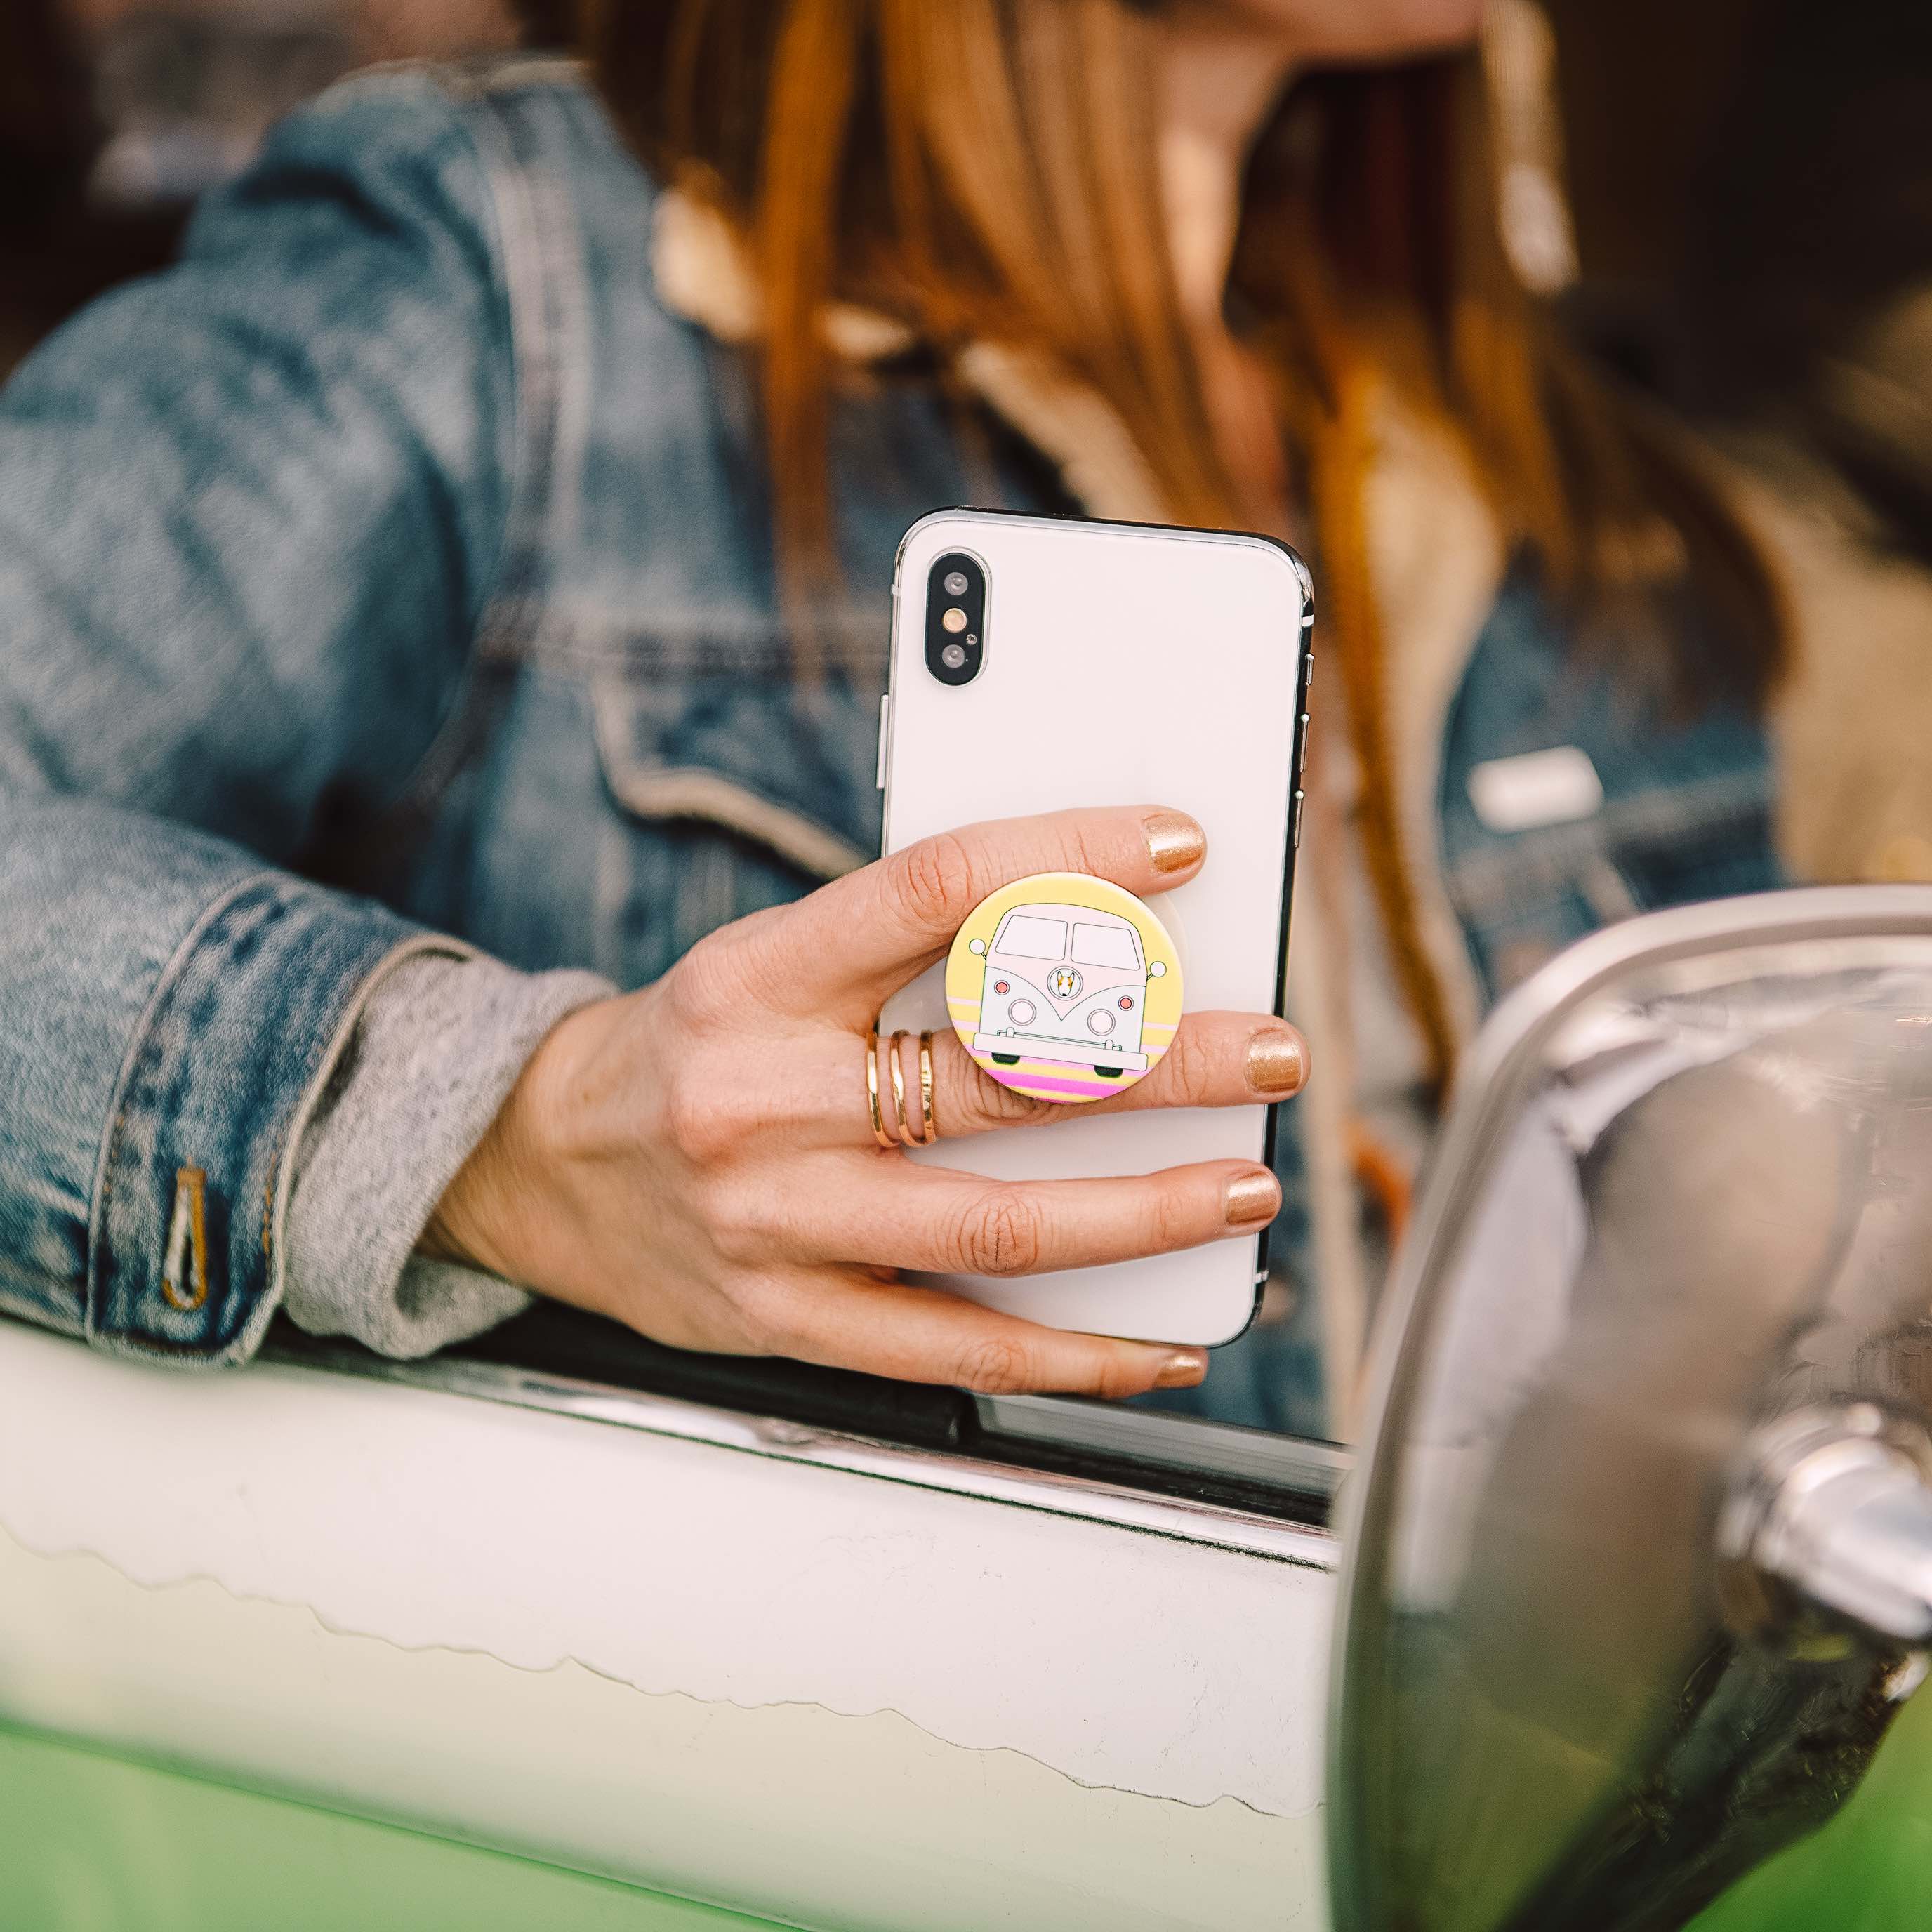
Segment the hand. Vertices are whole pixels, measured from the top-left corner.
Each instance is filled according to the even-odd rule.
[[[988,824],[921,842],[784,908],[753,915],[712,933],[652,987],[581,1010],[554,1029],[439,1206],[424,1245],[687,1348],[772,1354],[992,1393],[1057,1390],[1116,1397],[1202,1380],[1206,1352],[1058,1332],[896,1278],[897,1269],[1010,1276],[1123,1260],[1255,1233],[1280,1210],[1280,1190],[1268,1170],[1240,1160],[1202,1163],[1144,1177],[1010,1184],[913,1162],[874,1142],[866,1094],[866,1040],[885,998],[941,957],[974,907],[998,887],[1033,873],[1066,870],[1099,874],[1144,896],[1180,884],[1200,869],[1205,841],[1194,820],[1170,812],[1116,808]],[[1294,1030],[1266,1015],[1189,1013],[1156,1069],[1094,1111],[1250,1104],[1286,1098],[1305,1078],[1306,1052]],[[934,1037],[936,1123],[947,1138],[1084,1112],[1030,1100],[988,1078],[949,1031]]]

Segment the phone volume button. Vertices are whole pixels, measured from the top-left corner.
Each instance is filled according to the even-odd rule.
[[[889,692],[880,695],[875,781],[875,788],[882,792],[886,787],[886,766],[890,698]]]
[[[1292,849],[1298,850],[1301,839],[1305,794],[1298,788],[1293,794],[1291,816],[1291,845]]]

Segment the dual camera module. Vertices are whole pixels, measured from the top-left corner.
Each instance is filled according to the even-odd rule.
[[[976,559],[962,552],[942,555],[931,568],[926,602],[926,658],[929,670],[943,683],[959,686],[971,682],[979,674],[983,660],[986,596],[986,572]]]

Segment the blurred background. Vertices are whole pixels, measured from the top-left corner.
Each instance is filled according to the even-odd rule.
[[[1932,559],[1932,10],[1913,0],[1850,0],[1825,8],[1803,0],[1552,0],[1556,80],[1580,272],[1567,311],[1604,353],[1688,413],[1716,426],[1756,431],[1826,464],[1856,491],[1879,539]]]
[[[350,68],[376,61],[501,50],[526,39],[561,40],[563,32],[542,3],[514,9],[508,0],[7,0],[0,10],[0,376],[65,315],[116,281],[165,261],[197,194],[244,167],[274,119]]]

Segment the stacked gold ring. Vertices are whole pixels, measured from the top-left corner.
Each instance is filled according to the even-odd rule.
[[[912,1036],[903,1030],[891,1034],[886,1048],[893,1102],[892,1130],[889,1132],[885,1118],[878,1062],[880,1038],[875,1028],[868,1036],[866,1077],[871,1126],[877,1144],[884,1149],[930,1146],[938,1140],[934,1102],[934,1080],[930,1031],[919,1035],[920,1131],[915,1135],[909,1123],[902,1043]]]
[[[931,1032],[922,1032],[919,1037],[920,1064],[920,1088],[922,1122],[921,1132],[916,1137],[906,1133],[906,1118],[902,1105],[900,1109],[900,1133],[908,1145],[928,1146],[938,1141],[934,1103],[934,1082]],[[896,1034],[892,1041],[892,1068],[896,1077],[900,1070],[899,1041],[904,1036]],[[896,1076],[895,1090],[897,1095],[900,1083]]]

